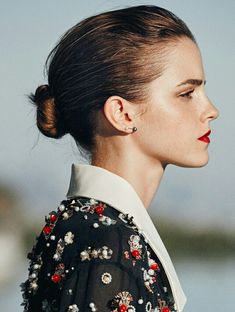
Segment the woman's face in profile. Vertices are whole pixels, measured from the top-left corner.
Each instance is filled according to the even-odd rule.
[[[200,51],[194,42],[189,39],[184,37],[179,40],[176,46],[172,46],[171,50],[167,57],[167,67],[164,71],[161,77],[156,79],[149,84],[149,91],[150,99],[147,104],[147,110],[142,116],[143,123],[139,124],[139,129],[140,136],[136,137],[145,153],[154,159],[160,160],[164,165],[171,164],[186,167],[200,167],[206,165],[208,161],[208,144],[210,144],[197,139],[210,130],[210,121],[218,117],[219,113],[207,97],[204,86],[205,78]],[[194,79],[197,84],[187,83],[184,82],[190,79]]]

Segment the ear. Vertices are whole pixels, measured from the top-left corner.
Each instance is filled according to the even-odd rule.
[[[103,112],[108,121],[112,124],[112,126],[121,131],[127,132],[126,126],[132,128],[134,125],[133,119],[134,115],[134,104],[126,100],[119,96],[110,96],[106,101],[103,107]]]

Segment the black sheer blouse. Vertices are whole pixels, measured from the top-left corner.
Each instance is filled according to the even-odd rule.
[[[120,212],[106,203],[91,198],[81,197],[76,197],[72,199],[62,201],[57,210],[50,213],[46,218],[46,223],[32,250],[27,256],[30,260],[29,275],[28,279],[21,284],[24,298],[24,311],[36,312],[43,311],[75,312],[80,311],[126,311],[130,312],[139,311],[159,311],[163,312],[176,311],[170,287],[162,266],[143,236],[133,222],[131,217]]]

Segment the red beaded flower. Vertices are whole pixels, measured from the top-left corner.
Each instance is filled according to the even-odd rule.
[[[46,239],[48,238],[52,231],[58,218],[58,214],[54,211],[50,212],[48,216],[45,217],[46,224],[43,228],[42,230],[44,234]]]
[[[102,215],[104,211],[104,207],[102,205],[98,205],[97,207],[96,205],[95,211],[98,215]]]
[[[65,275],[65,267],[64,263],[60,263],[56,266],[55,271],[55,272],[51,277],[52,282],[57,283],[59,283]]]
[[[129,304],[133,301],[133,296],[127,291],[121,291],[123,292],[119,292],[110,303],[110,305],[111,311],[115,311],[124,312],[129,310],[134,307],[133,306]]]

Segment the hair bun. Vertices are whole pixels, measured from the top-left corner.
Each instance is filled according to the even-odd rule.
[[[38,104],[42,103],[47,100],[47,99],[52,98],[52,97],[50,93],[50,89],[48,84],[45,84],[40,86],[36,89],[35,94],[35,100]]]
[[[55,100],[50,91],[49,85],[45,84],[40,86],[36,88],[35,94],[31,93],[29,96],[29,98],[33,104],[37,107],[37,126],[39,129],[45,136],[53,138],[59,138],[67,133],[63,120],[62,116],[55,104]]]

